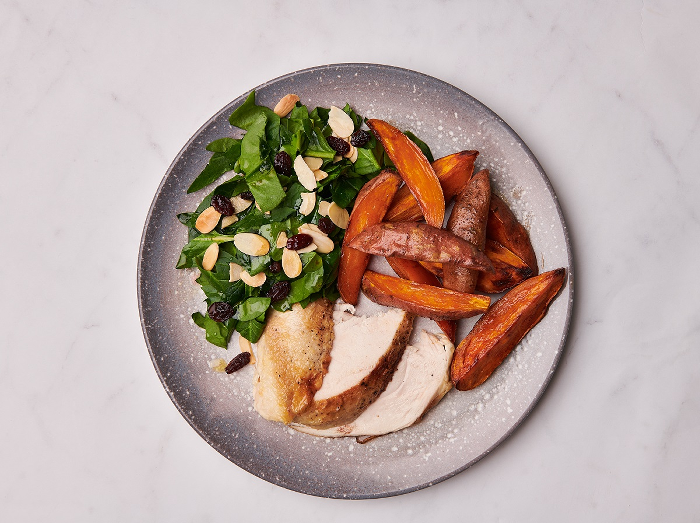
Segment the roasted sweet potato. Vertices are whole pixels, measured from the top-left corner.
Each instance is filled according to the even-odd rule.
[[[427,223],[436,227],[442,227],[445,214],[445,200],[440,182],[431,165],[418,146],[399,130],[382,120],[371,119],[366,122],[379,140],[412,194],[418,203]]]
[[[386,260],[399,277],[418,283],[440,287],[441,284],[438,278],[420,263],[415,261],[401,258],[389,257]],[[445,320],[438,320],[437,323],[443,331],[453,343],[455,342],[456,330],[457,325],[455,321]]]
[[[484,169],[475,174],[456,198],[454,206],[447,223],[447,229],[476,246],[479,250],[483,251],[485,246],[486,232],[486,224],[488,216],[491,191],[488,170]],[[443,286],[449,289],[469,293],[474,292],[480,272],[449,262],[443,265]]]
[[[385,213],[401,183],[401,179],[399,175],[391,171],[384,171],[365,185],[357,196],[344,237],[339,265],[337,285],[342,298],[345,302],[357,305],[362,277],[369,261],[370,255],[351,248],[347,245],[350,241],[368,226],[381,222]]]
[[[462,151],[444,157],[433,162],[432,166],[441,184],[446,204],[450,202],[467,183],[472,176],[474,167],[474,162],[479,153],[475,151]],[[404,185],[398,191],[385,217],[385,221],[419,221],[422,217],[421,210],[415,198],[411,193],[408,186]]]
[[[368,253],[388,257],[393,256],[420,261],[425,261],[442,263],[451,262],[478,270],[487,271],[492,270],[492,265],[488,258],[472,244],[445,230],[433,227],[425,223],[405,222],[388,223],[384,222],[367,228],[352,239],[348,244],[352,248]]]
[[[495,194],[492,194],[490,205],[489,215],[487,223],[487,237],[494,240],[510,250],[519,257],[533,270],[534,274],[538,274],[538,269],[537,260],[527,231],[522,224],[520,224],[509,207],[502,198]]]
[[[362,281],[362,291],[371,300],[382,305],[399,308],[418,315],[436,320],[455,320],[481,314],[487,309],[490,303],[490,298],[479,295],[461,293],[429,285],[422,284],[403,279],[385,275],[371,271],[366,271]]]
[[[432,262],[420,261],[419,263],[425,268],[439,278],[443,278],[443,264],[439,263]]]
[[[494,267],[494,272],[490,273],[480,273],[476,287],[477,292],[492,293],[499,293],[507,290],[511,288],[534,275],[533,270],[521,259],[511,251],[494,240],[486,239],[485,253],[492,263]]]
[[[470,390],[483,383],[502,362],[521,340],[545,315],[550,303],[562,287],[565,276],[565,269],[560,268],[529,279],[514,288],[494,304],[477,322],[467,337],[460,343],[455,352],[451,368],[451,379],[458,390]]]

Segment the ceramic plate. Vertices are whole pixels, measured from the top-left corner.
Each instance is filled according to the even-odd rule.
[[[138,291],[143,332],[156,370],[170,398],[194,429],[215,449],[238,466],[276,485],[312,495],[337,498],[374,498],[400,494],[427,487],[459,473],[493,450],[524,420],[542,394],[561,356],[571,315],[573,291],[572,259],[566,228],[556,197],[542,168],[520,137],[495,113],[464,92],[444,82],[416,72],[382,65],[345,64],[316,67],[284,76],[256,87],[258,103],[273,107],[284,94],[297,93],[308,107],[351,104],[362,116],[385,119],[404,130],[410,130],[427,142],[436,158],[465,149],[480,150],[477,167],[490,169],[494,189],[505,198],[528,229],[542,271],[563,267],[568,268],[568,280],[544,319],[533,329],[487,382],[471,392],[452,391],[417,425],[360,446],[353,438],[323,439],[301,434],[280,424],[263,420],[252,408],[252,366],[230,376],[209,370],[208,362],[214,358],[230,358],[238,352],[234,342],[228,352],[204,342],[203,332],[189,320],[193,311],[203,311],[203,297],[188,271],[174,269],[179,252],[186,241],[186,228],[176,220],[176,213],[194,210],[206,191],[187,196],[187,187],[208,161],[207,142],[233,133],[227,119],[231,112],[244,101],[247,91],[211,118],[187,143],[168,170],[156,194],[145,225],[139,254]],[[460,326],[462,336],[472,326],[473,320]]]

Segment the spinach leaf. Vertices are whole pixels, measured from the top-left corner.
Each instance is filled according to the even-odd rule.
[[[327,159],[333,159],[337,152],[329,146],[325,138],[320,130],[316,128],[314,128],[309,139],[309,143],[305,153],[306,156],[317,157]]]
[[[361,175],[371,174],[380,170],[380,166],[370,149],[361,148],[357,148],[358,156],[356,161],[353,166],[354,172]]]
[[[233,241],[233,235],[223,235],[213,232],[212,233],[202,234],[190,240],[183,248],[177,263],[176,268],[192,268],[197,267],[197,260],[212,243],[223,243]]]
[[[354,125],[354,130],[357,131],[362,124],[363,118],[356,113],[350,106],[347,102],[343,109],[344,112],[350,116],[353,121]]]
[[[246,181],[251,192],[260,208],[263,212],[272,210],[281,202],[285,199],[286,194],[282,186],[274,169],[271,168],[267,170],[255,172],[246,176]]]
[[[236,306],[245,296],[245,285],[243,281],[239,280],[238,281],[231,283],[227,288],[224,293],[223,300],[234,306]]]
[[[206,340],[211,343],[222,348],[226,348],[232,332],[236,326],[236,320],[231,319],[224,323],[216,322],[207,316],[205,316],[198,312],[196,312],[191,316],[196,325],[206,330],[205,331]]]
[[[196,282],[201,285],[203,291],[210,303],[218,301],[225,301],[224,295],[229,285],[227,273],[224,278],[222,274],[202,269],[200,265],[201,274],[196,280]]]
[[[300,302],[321,289],[323,285],[323,269],[321,268],[315,271],[310,272],[291,282],[291,290],[289,295],[283,300],[272,305],[276,310],[283,311],[290,310],[294,303]]]
[[[241,142],[241,149],[239,163],[242,170],[246,175],[252,174],[261,166],[263,159],[261,149],[265,141],[265,128],[267,121],[265,114],[258,114],[250,124],[246,133]]]
[[[241,303],[238,309],[238,317],[239,321],[247,321],[256,319],[268,309],[272,299],[265,297],[252,297]]]
[[[253,206],[251,206],[249,211],[235,224],[237,232],[257,232],[259,228],[263,225],[270,223],[270,218]]]
[[[430,163],[434,162],[434,159],[430,149],[426,143],[419,139],[416,135],[409,131],[405,131],[404,134],[418,146],[421,150]]]
[[[224,182],[215,188],[212,195],[216,194],[220,194],[229,198],[236,196],[245,191],[248,190],[248,186],[244,178],[240,176],[237,176],[225,182]]]
[[[360,178],[342,178],[333,186],[332,197],[334,202],[339,206],[343,208],[348,208],[364,184],[364,180]]]
[[[240,139],[236,139],[229,137],[224,137],[211,142],[206,146],[206,150],[213,152],[227,152],[229,149],[237,144],[240,144]]]
[[[188,194],[199,190],[214,182],[225,173],[233,169],[241,154],[241,140],[237,140],[229,139],[234,141],[226,151],[218,151],[213,154],[208,163],[203,170],[192,183],[187,190]]]
[[[247,321],[239,321],[236,326],[236,330],[245,338],[254,343],[258,341],[263,331],[264,327],[264,323],[255,319]]]

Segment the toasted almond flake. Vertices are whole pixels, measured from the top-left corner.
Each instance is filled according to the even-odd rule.
[[[241,279],[241,276],[240,276],[243,271],[243,267],[241,265],[231,262],[229,264],[230,271],[230,275],[229,282],[233,282],[237,281]]]
[[[286,233],[287,232],[284,231],[280,232],[276,240],[276,247],[279,248],[283,248],[286,246],[288,238]]]
[[[328,210],[331,203],[326,201],[321,201],[318,206],[318,213],[322,216],[328,216]]]
[[[239,196],[235,196],[230,199],[232,204],[234,208],[235,213],[237,214],[248,208],[252,203],[252,201],[243,198]]]
[[[303,224],[299,229],[300,234],[301,233],[307,234],[313,238],[313,242],[316,246],[316,252],[323,254],[333,251],[335,246],[333,241],[314,224]]]
[[[354,123],[351,117],[341,109],[335,106],[331,106],[328,118],[328,124],[334,132],[340,137],[344,139],[350,137],[354,130]]]
[[[253,233],[239,233],[234,236],[234,244],[238,250],[251,256],[261,256],[267,254],[270,249],[270,243],[263,237]]]
[[[221,358],[216,358],[208,362],[209,366],[213,371],[222,373],[225,372],[225,369],[227,365],[227,361]]]
[[[306,247],[296,250],[297,253],[300,254],[316,251],[317,249],[317,245],[313,242]]]
[[[239,334],[238,344],[241,352],[248,352],[250,355],[250,364],[255,364],[256,360],[252,345],[250,341],[244,337]]]
[[[318,182],[328,177],[328,173],[320,169],[313,171],[314,173],[315,178]]]
[[[358,155],[358,149],[353,147],[353,150],[351,155],[349,158],[352,163],[354,163],[357,161]]]
[[[263,285],[266,280],[266,276],[264,272],[261,272],[253,276],[252,276],[246,271],[242,271],[240,275],[241,280],[246,284],[251,287],[259,287]]]
[[[210,272],[214,267],[218,258],[219,252],[219,245],[216,243],[212,243],[206,250],[203,257],[202,264],[202,268]]]
[[[334,202],[330,204],[328,212],[329,212],[328,216],[335,225],[342,229],[346,229],[349,223],[349,214],[347,210],[340,207]]]
[[[333,162],[334,164],[337,163],[343,159],[343,157],[339,155],[335,155],[333,159]]]
[[[295,94],[288,94],[283,97],[280,100],[276,105],[274,109],[274,113],[281,117],[287,116],[291,112],[295,105],[301,99]]]
[[[308,156],[303,158],[308,167],[313,171],[320,169],[323,163],[323,159],[315,157],[310,157]]]
[[[313,191],[316,187],[316,180],[313,172],[306,163],[302,157],[299,155],[295,158],[294,165],[294,171],[296,172],[299,182],[309,191]]]
[[[290,278],[294,278],[300,275],[302,270],[302,263],[298,252],[290,249],[284,248],[282,258],[282,267],[285,274]]]
[[[221,225],[222,228],[225,228],[229,226],[238,221],[238,218],[235,214],[230,216],[225,216],[222,218]]]
[[[353,155],[357,155],[357,152],[355,147],[351,144],[349,144],[350,147],[347,153],[342,156],[345,158],[352,158]]]
[[[303,215],[307,216],[313,212],[316,204],[316,192],[307,192],[305,193],[301,193],[302,202],[298,211]]]
[[[200,232],[204,234],[211,232],[215,228],[219,221],[221,215],[212,205],[203,211],[198,217],[195,224],[195,228]]]

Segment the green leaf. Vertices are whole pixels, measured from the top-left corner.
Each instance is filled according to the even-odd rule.
[[[353,121],[354,125],[354,131],[358,130],[362,124],[363,118],[360,116],[346,103],[345,107],[343,109],[344,112],[350,116]]]
[[[176,268],[192,268],[197,267],[197,262],[211,243],[223,243],[233,241],[233,235],[223,235],[213,232],[212,233],[202,234],[190,240],[183,248],[177,263]]]
[[[248,186],[260,208],[263,212],[272,210],[281,202],[285,199],[286,194],[282,186],[274,169],[271,168],[265,171],[258,171],[248,175],[246,179]]]
[[[266,297],[252,297],[240,304],[238,311],[238,317],[239,321],[247,321],[255,319],[265,312],[269,307],[271,303],[271,299]]]
[[[434,159],[430,149],[426,143],[421,140],[415,135],[409,131],[405,131],[404,134],[416,144],[421,150],[430,163],[434,162]]]
[[[197,325],[205,330],[205,336],[207,341],[215,345],[223,348],[227,348],[228,342],[236,324],[236,320],[229,320],[224,323],[216,322],[207,316],[205,316],[198,312],[192,313],[192,318],[196,325]]]
[[[264,323],[255,319],[247,321],[239,321],[236,326],[236,330],[245,338],[254,343],[258,341],[264,329]]]
[[[224,293],[224,299],[222,300],[234,306],[236,306],[245,296],[245,284],[242,280],[238,280],[238,281],[231,283],[227,288]]]
[[[239,162],[241,170],[247,175],[251,174],[257,170],[261,165],[263,160],[261,152],[261,148],[265,140],[265,128],[267,121],[265,114],[259,114],[250,124],[246,133],[241,142],[241,149]]]
[[[192,183],[187,190],[188,194],[199,190],[214,182],[225,173],[233,170],[235,165],[241,154],[241,140],[234,140],[235,143],[230,146],[226,151],[220,151],[214,152],[207,165]]]
[[[309,143],[305,153],[306,156],[318,157],[326,159],[333,159],[337,152],[329,146],[321,131],[316,128],[314,128],[309,139]]]
[[[223,153],[227,151],[236,144],[240,144],[240,139],[236,139],[228,137],[224,137],[211,142],[206,146],[206,150],[213,152],[219,152]]]
[[[210,302],[221,301],[225,301],[224,296],[226,291],[229,286],[228,277],[228,273],[224,278],[222,274],[220,274],[202,269],[200,265],[201,274],[195,281],[201,285],[203,291]]]
[[[357,148],[358,156],[356,161],[353,166],[353,169],[355,173],[362,175],[370,174],[379,171],[381,167],[375,158],[374,155],[370,149],[361,148]]]
[[[307,298],[312,294],[319,291],[323,285],[323,268],[309,273],[291,282],[291,288],[290,293],[284,300],[275,303],[274,308],[280,311],[285,311],[291,309],[292,305]]]

